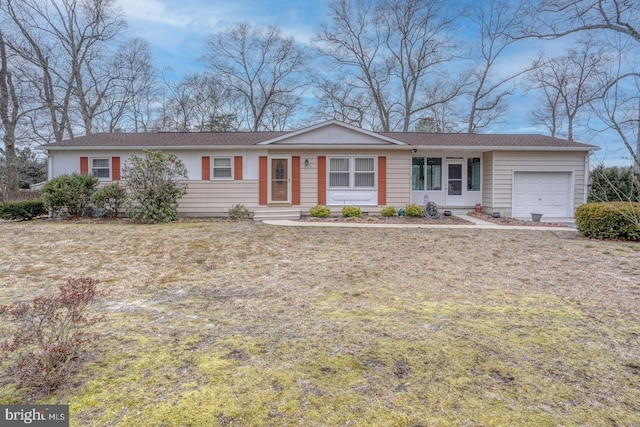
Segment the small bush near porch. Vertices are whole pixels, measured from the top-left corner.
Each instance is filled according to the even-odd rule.
[[[212,425],[396,426],[467,425],[508,426],[519,425],[640,425],[640,304],[638,296],[640,245],[636,242],[583,240],[577,233],[558,229],[543,231],[451,229],[320,228],[276,227],[245,221],[185,220],[169,224],[139,225],[130,223],[6,222],[0,235],[0,304],[8,304],[54,290],[61,278],[90,276],[99,280],[110,295],[91,309],[105,318],[95,328],[102,338],[80,355],[82,370],[71,373],[67,386],[36,402],[70,404],[71,426]],[[34,398],[0,370],[0,404],[31,402]]]

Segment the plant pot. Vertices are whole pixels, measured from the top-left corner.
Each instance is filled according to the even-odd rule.
[[[398,216],[400,217],[405,216],[405,210],[403,209],[399,209],[398,212]]]
[[[532,221],[536,222],[540,222],[543,214],[537,213],[531,213]]]

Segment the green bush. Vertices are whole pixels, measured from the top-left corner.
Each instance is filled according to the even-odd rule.
[[[413,217],[422,217],[424,216],[424,212],[423,207],[416,204],[407,204],[405,207],[405,212],[406,216]]]
[[[390,217],[397,216],[397,210],[392,206],[388,206],[381,209],[381,216],[386,217]]]
[[[360,208],[356,206],[344,206],[342,209],[342,216],[346,218],[362,218],[362,212]]]
[[[235,204],[229,211],[229,218],[234,219],[241,219],[246,217],[248,218],[250,214],[249,209],[247,208],[242,204]]]
[[[327,218],[331,216],[331,210],[329,207],[321,205],[317,205],[311,208],[310,209],[310,215],[311,217],[322,218]]]
[[[92,204],[97,208],[106,210],[106,214],[112,218],[116,218],[121,207],[126,197],[126,190],[116,182],[104,186],[96,190],[94,194],[91,197]]]
[[[587,237],[601,239],[617,239],[640,240],[640,203],[619,202],[603,203],[590,203],[582,205],[576,210],[575,217],[577,227],[579,232]]]
[[[591,172],[588,202],[608,202],[623,201],[640,202],[640,174],[636,173],[632,167],[609,167],[599,166]]]
[[[42,188],[41,195],[46,207],[51,210],[54,216],[65,214],[72,217],[78,217],[82,216],[85,209],[89,204],[92,195],[95,191],[98,182],[98,178],[91,176],[74,173],[69,175],[62,175],[48,181]]]
[[[19,201],[0,203],[0,219],[11,220],[29,220],[47,214],[47,210],[43,201],[42,200],[34,199],[35,200]]]
[[[170,222],[178,218],[178,200],[186,194],[188,174],[185,165],[175,154],[144,150],[145,157],[132,156],[128,159],[123,170],[122,179],[127,191],[127,197],[124,203],[125,212],[132,220],[146,223]]]

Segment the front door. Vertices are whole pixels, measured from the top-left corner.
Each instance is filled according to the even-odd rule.
[[[463,166],[462,162],[452,162],[447,164],[446,195],[446,206],[462,206],[464,202],[463,191]]]
[[[270,185],[271,195],[271,202],[278,203],[289,203],[289,181],[288,158],[271,158],[271,181]]]

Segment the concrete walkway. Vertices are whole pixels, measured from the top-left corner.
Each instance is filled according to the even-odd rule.
[[[455,215],[474,224],[462,224],[458,225],[454,224],[403,224],[381,223],[351,222],[324,222],[320,221],[316,222],[308,221],[280,220],[266,220],[262,223],[277,226],[319,227],[330,227],[357,228],[361,227],[372,228],[445,228],[468,229],[484,229],[507,230],[557,231],[578,232],[570,219],[559,219],[556,221],[548,221],[563,223],[568,227],[558,227],[527,225],[503,225],[497,224],[466,215]]]

